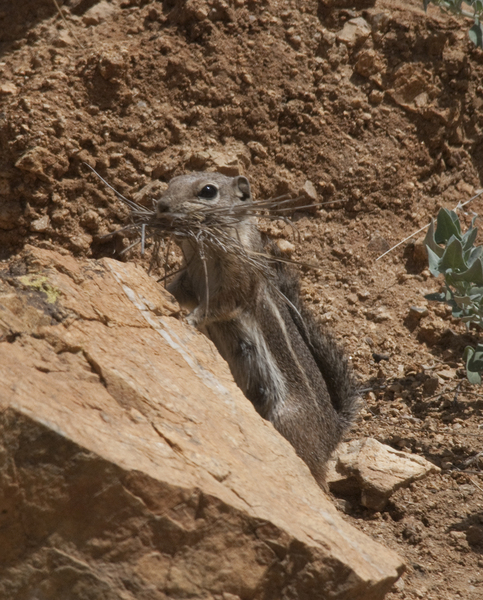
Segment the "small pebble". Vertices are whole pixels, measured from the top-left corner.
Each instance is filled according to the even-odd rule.
[[[42,232],[48,229],[50,225],[50,220],[48,215],[39,218],[33,221],[30,225],[30,230],[36,232]]]
[[[281,253],[284,254],[291,255],[295,250],[295,245],[287,240],[282,239],[278,239],[276,243]]]
[[[418,319],[428,316],[429,312],[427,307],[423,307],[411,306],[409,310],[409,315],[410,317],[414,317]]]

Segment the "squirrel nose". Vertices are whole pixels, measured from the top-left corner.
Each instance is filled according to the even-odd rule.
[[[159,200],[156,207],[156,211],[158,214],[168,212],[170,208],[168,203],[162,200]]]

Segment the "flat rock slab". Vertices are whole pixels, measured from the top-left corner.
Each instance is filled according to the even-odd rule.
[[[142,268],[108,259],[81,262],[55,252],[30,248],[0,278],[0,598],[40,598],[48,600],[203,598],[221,600],[229,595],[246,599],[317,598],[375,600],[383,597],[404,569],[398,556],[344,522],[290,446],[254,409],[233,382],[227,365],[207,339],[175,317],[179,309],[170,296]]]
[[[358,489],[361,494],[361,503],[368,508],[375,510],[382,510],[390,496],[399,488],[407,486],[412,482],[420,479],[431,473],[435,473],[440,471],[439,467],[428,461],[423,457],[396,450],[389,446],[382,444],[372,437],[341,444],[337,451],[337,456],[332,463],[328,480],[330,487],[343,493],[353,493]]]

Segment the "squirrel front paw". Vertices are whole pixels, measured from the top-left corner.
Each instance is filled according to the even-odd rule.
[[[204,322],[206,321],[205,312],[203,307],[198,306],[190,313],[186,317],[188,324],[194,327],[199,330],[202,330]]]

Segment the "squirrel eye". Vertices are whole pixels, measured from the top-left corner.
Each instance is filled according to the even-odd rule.
[[[198,197],[204,199],[213,199],[217,196],[218,192],[218,188],[215,185],[209,184],[203,187],[198,194]]]

